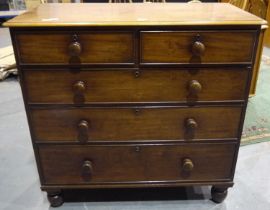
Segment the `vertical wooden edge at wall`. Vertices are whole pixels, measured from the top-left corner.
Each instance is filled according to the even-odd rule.
[[[43,174],[41,168],[40,160],[39,157],[39,153],[37,144],[35,144],[34,139],[32,127],[30,111],[27,102],[27,92],[24,83],[24,79],[23,72],[19,64],[19,56],[18,45],[16,37],[16,29],[14,28],[10,28],[10,32],[11,38],[13,45],[13,47],[15,58],[18,71],[18,75],[20,83],[23,100],[27,118],[28,124],[29,129],[35,158],[39,176],[40,180],[41,185],[42,184],[44,183]]]
[[[266,19],[268,22],[268,28],[265,33],[265,37],[264,42],[265,46],[270,48],[270,1],[269,1],[267,10]]]
[[[257,83],[260,67],[262,54],[264,43],[264,37],[266,29],[266,27],[262,26],[261,31],[259,37],[258,46],[256,51],[256,55],[255,64],[253,68],[253,71],[251,85],[249,95],[250,97],[255,96]]]
[[[249,68],[248,80],[247,89],[246,87],[245,101],[244,106],[243,106],[240,120],[239,127],[238,132],[239,130],[238,137],[239,141],[237,142],[236,149],[234,156],[234,160],[233,162],[231,174],[232,174],[232,178],[234,178],[236,166],[238,158],[239,150],[243,128],[246,112],[247,107],[248,103],[249,93],[250,92],[252,76],[254,68],[257,55],[253,55],[252,61],[252,65],[251,66],[247,66],[247,68]],[[261,26],[258,26],[257,31],[256,38],[254,42],[254,52],[258,53],[257,52],[259,41],[260,36],[261,32]]]

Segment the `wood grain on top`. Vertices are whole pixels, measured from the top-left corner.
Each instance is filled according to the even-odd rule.
[[[14,27],[55,26],[119,26],[170,25],[253,25],[267,24],[264,20],[229,4],[223,3],[206,3],[198,4],[176,3],[157,3],[153,4],[149,3],[120,4],[98,3],[77,3],[79,4],[70,3],[60,4],[55,3],[51,4],[43,4],[33,10],[18,16],[4,24],[5,26]]]

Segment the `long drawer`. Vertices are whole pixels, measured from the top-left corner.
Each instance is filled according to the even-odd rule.
[[[33,108],[30,113],[31,119],[31,123],[34,139],[38,141],[68,141],[73,142],[120,141],[161,140],[175,140],[208,139],[237,138],[242,107],[236,106],[232,107],[188,107],[184,107],[138,108],[134,107],[130,108],[76,108],[50,109],[46,108],[42,109]]]
[[[170,64],[201,63],[232,63],[251,62],[252,59],[256,36],[256,31],[202,31],[184,32],[176,31],[168,32],[146,31],[141,33],[141,55],[140,62],[144,64],[150,63],[151,64],[162,64],[166,63]]]
[[[109,64],[134,63],[134,39],[133,32],[102,32],[98,31],[86,32],[64,32],[58,31],[50,32],[46,31],[45,33],[35,33],[17,34],[16,37],[17,46],[19,50],[19,62],[22,64],[92,64]]]
[[[27,94],[27,102],[32,103],[81,104],[86,103],[111,102],[186,102],[193,101],[197,102],[204,101],[217,101],[244,100],[247,84],[248,70],[245,68],[232,68],[219,67],[217,68],[199,68],[193,69],[189,68],[181,69],[155,69],[139,70],[129,69],[123,70],[119,69],[103,70],[53,70],[26,70],[23,72]]]
[[[198,181],[218,181],[231,179],[232,167],[236,144],[177,144],[175,145],[122,145],[114,146],[110,145],[96,146],[39,146],[39,152],[44,182],[43,184],[59,184],[63,185],[70,184],[85,184],[110,183],[133,182],[139,182],[160,181],[164,182],[169,181],[183,182]]]

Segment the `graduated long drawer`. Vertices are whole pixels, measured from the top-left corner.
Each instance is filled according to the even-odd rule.
[[[95,184],[110,183],[114,184],[129,183],[133,183],[166,182],[214,181],[229,181],[232,177],[232,169],[236,144],[184,144],[162,145],[127,145],[79,146],[39,146],[39,151],[41,168],[44,179],[44,184],[56,184],[60,185],[79,184]]]
[[[61,109],[35,108],[31,109],[30,117],[34,139],[38,141],[58,141],[81,142],[110,141],[138,141],[143,140],[147,141],[152,140],[175,140],[210,139],[237,138],[242,107],[238,106],[232,107],[211,107],[185,108],[181,107],[141,108],[134,107],[126,108],[65,108]]]
[[[190,68],[178,69],[149,69],[145,70],[131,69],[91,70],[58,70],[53,68],[50,70],[25,70],[23,72],[27,94],[27,103],[34,103],[79,104],[106,102],[186,102],[193,101],[197,102],[204,101],[217,101],[244,100],[246,92],[248,72],[248,68],[231,68],[219,67],[217,68],[198,68],[194,69]]]

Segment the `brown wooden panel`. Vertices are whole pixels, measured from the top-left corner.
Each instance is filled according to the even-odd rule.
[[[35,34],[19,34],[15,36],[18,43],[20,62],[25,64],[30,63],[44,64],[49,63],[57,64],[80,63],[96,63],[100,64],[105,63],[134,63],[134,41],[132,32],[82,32],[74,33],[78,35],[78,42],[81,48],[81,52],[75,51],[80,55],[72,57],[69,50],[70,44],[74,43],[73,33],[68,32],[64,33],[57,32],[53,33]]]
[[[256,37],[256,32],[246,31],[235,31],[237,32],[230,31],[208,32],[194,31],[196,32],[141,32],[141,63],[228,63],[247,62],[251,62],[255,39]],[[195,56],[192,51],[192,46],[197,39],[205,46],[204,54],[200,56]],[[201,36],[198,39],[197,35]]]
[[[45,184],[74,184],[120,182],[134,182],[141,181],[145,182],[156,181],[178,181],[182,182],[193,181],[212,181],[231,178],[231,171],[235,149],[235,144],[184,144],[180,145],[156,145],[104,146],[40,146],[39,151],[43,173],[45,180]],[[183,166],[186,159],[189,159],[194,168],[190,171],[184,171]],[[91,165],[91,169],[85,172],[86,160]]]
[[[268,30],[267,28],[266,33],[264,39],[264,43],[266,47],[270,48],[270,3],[268,0],[268,5],[266,19],[268,22]]]
[[[100,108],[42,109],[32,109],[31,114],[31,122],[35,138],[40,141],[78,141],[78,140],[91,142],[96,141],[121,141],[144,140],[168,140],[191,139],[206,139],[229,138],[237,138],[239,124],[242,107],[212,107],[190,108],[164,108]],[[197,124],[197,129],[188,129],[187,122],[189,118],[194,119]],[[80,124],[84,119],[88,124],[86,127],[85,123]]]
[[[114,70],[102,71],[96,70],[75,72],[67,71],[39,71],[35,70],[31,71],[24,71],[24,75],[28,94],[28,103],[56,103],[61,104],[66,103],[70,104],[77,103],[76,98],[76,93],[73,87],[76,82],[81,81],[85,84],[85,89],[82,94],[84,101],[80,103],[103,102],[170,102],[203,101],[244,100],[247,81],[248,72],[246,68],[229,68],[220,67],[204,69],[202,68],[192,70],[184,69],[172,70],[168,69],[158,70],[140,70],[138,77],[136,77],[136,70]],[[188,87],[191,80],[196,80],[202,85],[202,91],[195,95],[191,93]]]

